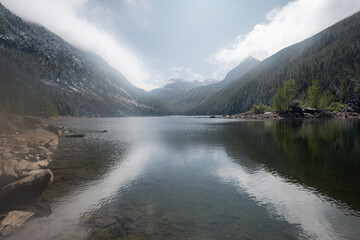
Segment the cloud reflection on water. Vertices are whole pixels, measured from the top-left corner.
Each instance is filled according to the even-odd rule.
[[[260,205],[265,206],[271,215],[282,218],[291,224],[299,225],[304,232],[305,236],[317,239],[356,239],[360,234],[360,229],[356,226],[360,226],[360,218],[356,216],[356,212],[346,207],[343,207],[331,199],[301,185],[289,181],[274,173],[269,172],[264,167],[255,171],[247,171],[246,167],[242,166],[238,163],[228,162],[225,164],[218,164],[219,167],[216,171],[216,175],[225,183],[234,185],[239,191],[244,192],[251,196]]]
[[[131,186],[132,183],[142,177],[146,168],[147,163],[154,158],[157,153],[151,146],[144,146],[135,149],[128,155],[124,161],[120,161],[109,173],[103,176],[103,178],[94,182],[90,182],[76,189],[68,195],[59,200],[53,208],[52,214],[45,218],[36,218],[29,222],[26,226],[27,229],[31,229],[45,221],[48,222],[45,229],[37,229],[37,239],[49,239],[64,233],[64,229],[70,232],[71,230],[76,229],[77,234],[82,237],[86,237],[86,229],[82,229],[78,224],[83,214],[100,209],[102,204],[106,204],[115,195],[120,193],[119,190],[123,190]],[[26,234],[26,231],[22,231],[10,238],[13,239],[35,239]]]

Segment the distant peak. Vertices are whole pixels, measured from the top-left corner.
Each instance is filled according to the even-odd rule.
[[[244,58],[242,62],[242,63],[250,61],[254,61],[261,62],[259,60],[251,56],[247,56],[249,57]]]
[[[167,84],[171,84],[179,82],[189,82],[187,80],[183,79],[170,79],[167,83]]]

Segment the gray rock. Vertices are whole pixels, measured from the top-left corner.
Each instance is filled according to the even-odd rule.
[[[41,158],[47,158],[51,155],[51,151],[47,148],[43,146],[39,146],[38,149],[39,149],[39,153]]]
[[[47,160],[42,160],[35,163],[39,166],[39,168],[43,169],[47,169],[49,164],[49,161]]]
[[[29,154],[34,155],[38,154],[37,153],[37,151],[33,148],[29,148]]]
[[[22,225],[32,217],[35,214],[31,212],[19,211],[12,211],[7,214],[7,216],[1,221],[0,228],[0,236],[4,236],[8,235],[16,229]]]
[[[0,189],[0,200],[1,200],[14,191],[21,189],[32,188],[30,187],[41,186],[47,186],[48,184],[53,182],[53,176],[52,172],[48,169],[40,169],[38,170],[34,170],[27,173],[26,173],[25,177],[17,181],[11,183],[1,188]]]
[[[39,162],[32,162],[24,160],[22,160],[18,163],[17,167],[17,171],[19,172],[24,171],[30,171],[39,169],[40,167],[38,163]]]
[[[1,187],[9,183],[18,179],[19,177],[18,171],[16,169],[17,165],[18,167],[18,163],[16,160],[12,160],[6,161],[8,160],[3,160],[1,161],[0,162],[0,171],[1,169],[0,178],[0,187]]]
[[[304,113],[313,114],[318,113],[318,110],[313,108],[304,108],[303,111]]]
[[[5,149],[2,147],[0,147],[0,156],[3,156],[5,152]]]

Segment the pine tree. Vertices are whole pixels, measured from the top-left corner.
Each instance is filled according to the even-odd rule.
[[[298,90],[298,88],[294,79],[289,79],[289,80],[285,82],[284,87],[284,104],[286,109],[284,110],[288,110],[291,105],[292,104],[296,94]]]
[[[290,107],[293,102],[294,99],[298,88],[296,84],[294,79],[289,79],[289,80],[285,82],[284,87],[279,87],[273,99],[273,107],[275,111],[284,111],[289,110]]]
[[[308,89],[307,93],[306,106],[313,108],[317,108],[319,107],[320,89],[320,82],[317,78],[317,80],[313,80],[312,84]]]

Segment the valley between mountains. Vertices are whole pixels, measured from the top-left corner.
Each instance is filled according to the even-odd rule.
[[[331,101],[343,105],[336,110],[360,111],[360,31],[360,12],[297,44],[288,47],[262,61],[256,59],[250,56],[242,61],[238,66],[229,72],[223,80],[189,81],[182,79],[172,79],[163,87],[147,92],[132,85],[131,79],[127,79],[98,56],[75,48],[56,35],[41,26],[23,21],[0,4],[0,110],[23,115],[52,116],[77,116],[98,117],[180,115],[213,115],[236,114],[251,110],[254,105],[262,104],[271,107],[273,99],[277,91],[288,79],[294,79],[297,87],[292,98],[305,106],[308,90],[314,80],[319,80],[318,93],[331,93]]]

